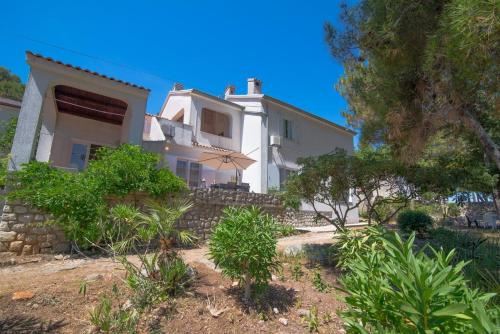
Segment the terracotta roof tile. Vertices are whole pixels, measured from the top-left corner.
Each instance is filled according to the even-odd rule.
[[[65,66],[69,68],[87,73],[96,76],[116,82],[132,87],[147,91],[149,92],[151,90],[141,86],[137,85],[124,81],[111,77],[104,75],[94,71],[69,64],[54,59],[50,57],[46,57],[40,54],[36,54],[30,51],[26,51],[27,54],[31,55],[40,59],[55,63],[61,65]]]

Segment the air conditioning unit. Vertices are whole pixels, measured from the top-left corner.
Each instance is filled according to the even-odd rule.
[[[164,124],[166,125],[162,125],[162,129],[164,134],[167,138],[173,138],[175,135],[175,126],[168,124]]]
[[[281,143],[282,141],[280,136],[277,136],[273,135],[271,136],[270,137],[270,146],[275,147],[281,147]]]

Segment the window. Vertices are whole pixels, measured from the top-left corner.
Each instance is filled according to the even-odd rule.
[[[198,163],[192,162],[190,163],[189,182],[189,186],[193,188],[199,187],[201,182],[201,165]]]
[[[73,168],[77,169],[78,171],[82,171],[85,167],[86,165],[87,153],[88,146],[84,144],[73,144],[71,153],[70,162],[70,167]]]
[[[176,171],[176,175],[184,179],[190,188],[196,188],[201,185],[202,169],[202,165],[198,163],[185,160],[177,160]]]
[[[293,171],[293,170],[281,167],[280,169],[279,167],[280,190],[284,190],[284,186],[287,179]]]
[[[188,180],[188,173],[187,175],[188,167],[188,161],[182,160],[177,160],[176,171],[176,175],[182,178],[187,182]]]
[[[225,114],[208,109],[204,108],[203,107],[201,117],[201,131],[215,135],[225,137],[231,138],[231,121],[229,116]]]
[[[101,145],[93,144],[75,143],[72,146],[70,161],[70,167],[76,169],[80,171],[84,170],[87,165],[88,161],[95,160],[97,151],[99,148],[104,147]]]
[[[293,122],[289,120],[285,119],[283,121],[283,137],[288,139],[293,140],[294,139],[293,132]]]

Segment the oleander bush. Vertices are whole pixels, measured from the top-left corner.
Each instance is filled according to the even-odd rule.
[[[414,210],[405,210],[398,215],[397,220],[398,225],[401,230],[405,232],[416,232],[422,234],[428,231],[432,228],[433,224],[433,220],[431,216],[426,213],[422,211]]]
[[[222,273],[232,279],[237,279],[244,288],[244,298],[250,301],[252,284],[257,288],[257,292],[266,287],[274,271],[279,269],[276,249],[277,241],[276,236],[279,229],[278,224],[270,215],[262,213],[258,207],[240,208],[229,207],[224,210],[223,216],[213,232],[209,244],[209,250],[210,258],[222,269]]]
[[[424,250],[414,251],[414,233],[404,242],[396,232],[375,236],[366,246],[365,251],[356,253],[345,265],[346,272],[340,279],[343,291],[347,293],[346,300],[348,308],[341,313],[350,333],[497,333],[500,325],[500,308],[492,304],[494,294],[481,292],[468,286],[462,272],[467,263],[463,261],[453,264],[454,251],[447,253],[441,250],[437,251],[431,248],[431,255],[426,255]],[[382,244],[381,250],[377,244]]]
[[[11,189],[8,199],[18,199],[29,205],[39,208],[45,212],[53,214],[55,218],[55,223],[61,227],[69,239],[81,247],[87,247],[104,242],[103,229],[114,226],[109,224],[109,210],[106,198],[111,197],[121,197],[131,193],[142,192],[158,199],[181,193],[187,190],[185,182],[166,168],[157,169],[160,157],[155,154],[146,152],[137,146],[125,144],[116,149],[102,148],[97,151],[97,159],[89,162],[88,168],[84,172],[74,173],[51,167],[49,163],[34,161],[24,165],[22,169],[11,174],[9,178]]]

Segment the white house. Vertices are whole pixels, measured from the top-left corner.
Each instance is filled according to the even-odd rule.
[[[186,180],[191,187],[208,187],[214,184],[233,182],[248,184],[251,192],[266,193],[271,189],[279,189],[290,172],[298,170],[297,158],[325,154],[340,148],[352,153],[354,149],[353,138],[355,132],[282,101],[262,93],[262,82],[251,77],[248,81],[247,94],[236,94],[233,86],[226,87],[223,99],[194,89],[185,89],[179,84],[174,85],[157,116],[149,115],[146,118],[143,144],[146,149],[164,154],[164,163]],[[209,151],[232,152],[239,152],[256,161],[246,169],[220,170],[204,164],[201,155]],[[357,211],[354,210],[349,220],[357,223]],[[310,209],[304,204],[302,210]]]

